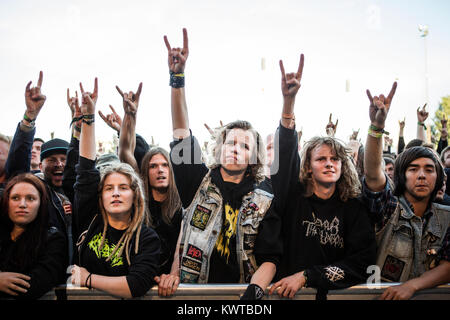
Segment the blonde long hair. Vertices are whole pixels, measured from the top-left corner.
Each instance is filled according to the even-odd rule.
[[[130,179],[130,188],[134,191],[134,195],[131,216],[131,221],[124,233],[109,256],[106,261],[109,261],[116,253],[119,249],[118,256],[121,257],[124,249],[125,249],[127,262],[130,266],[129,247],[132,238],[136,233],[135,246],[135,255],[138,252],[140,233],[143,224],[148,225],[148,217],[145,202],[145,197],[143,185],[141,178],[129,164],[123,163],[117,163],[102,170],[100,183],[98,188],[100,195],[102,192],[106,178],[111,174],[116,173],[122,174]],[[99,206],[104,224],[104,228],[102,233],[102,237],[99,250],[102,250],[105,240],[108,223],[108,213],[105,211],[101,195],[99,196]]]
[[[306,142],[303,148],[301,159],[300,174],[299,178],[301,183],[305,186],[307,195],[312,194],[312,179],[310,171],[311,167],[311,154],[314,149],[324,144],[329,146],[341,162],[341,175],[336,183],[336,187],[339,193],[340,199],[344,202],[351,198],[355,198],[359,196],[361,191],[361,185],[357,171],[351,159],[351,149],[337,139],[332,137],[314,137]]]

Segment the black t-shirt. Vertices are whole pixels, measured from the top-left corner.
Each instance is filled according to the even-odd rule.
[[[163,220],[162,215],[161,203],[151,198],[149,204],[150,212],[152,219],[153,226],[159,237],[161,242],[161,250],[159,268],[159,274],[168,274],[170,273],[177,242],[180,230],[181,222],[182,218],[181,209],[177,210],[174,214],[171,220],[170,225]]]
[[[120,247],[111,257],[111,255],[125,230],[118,230],[108,225],[104,243],[102,248],[100,248],[103,228],[103,223],[98,223],[88,233],[83,243],[80,255],[81,266],[86,268],[90,273],[108,276],[126,276],[129,288],[133,297],[143,296],[154,283],[153,279],[157,272],[159,260],[159,255],[160,241],[155,231],[149,227],[143,226],[140,233],[138,253],[135,255],[135,238],[133,237],[129,245],[130,259],[131,265],[127,263],[125,248],[121,256],[119,256]],[[109,255],[111,258],[107,261]],[[121,246],[125,245],[122,242]]]

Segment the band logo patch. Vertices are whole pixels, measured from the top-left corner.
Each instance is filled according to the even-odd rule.
[[[244,234],[244,242],[243,244],[244,250],[253,250],[256,240],[257,235],[255,234]]]
[[[390,255],[388,255],[381,271],[381,276],[387,279],[392,281],[397,282],[399,281],[403,270],[405,266],[405,262],[402,261]]]
[[[68,204],[64,204],[63,207],[65,214],[68,215],[72,214],[72,207],[70,203],[66,203]]]
[[[181,270],[180,275],[180,282],[185,283],[197,283],[198,281],[199,275],[184,271],[185,270]]]
[[[202,261],[203,256],[203,251],[198,248],[190,244],[188,244],[188,247],[186,255],[191,258]]]
[[[198,204],[193,214],[192,218],[190,222],[191,225],[200,229],[204,231],[208,222],[211,214],[211,210],[206,208],[199,205]]]
[[[199,262],[198,262],[186,257],[183,257],[182,260],[182,266],[193,270],[199,272],[201,271],[201,265],[203,265]]]

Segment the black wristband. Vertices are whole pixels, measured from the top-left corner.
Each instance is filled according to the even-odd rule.
[[[264,294],[264,290],[259,286],[255,284],[250,284],[240,299],[241,300],[260,300],[263,298]]]
[[[170,80],[169,85],[173,88],[183,88],[185,85],[185,77],[184,73],[176,73],[172,71],[170,71]]]

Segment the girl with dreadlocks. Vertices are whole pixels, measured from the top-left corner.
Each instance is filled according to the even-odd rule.
[[[108,167],[100,173],[95,167],[95,136],[94,119],[96,96],[84,92],[80,84],[83,96],[81,109],[83,116],[83,120],[80,141],[80,156],[77,168],[77,178],[74,188],[74,223],[78,225],[76,230],[86,230],[79,236],[78,249],[78,264],[72,270],[72,283],[87,287],[105,291],[113,295],[125,298],[137,297],[145,294],[154,283],[153,279],[157,273],[160,249],[160,241],[155,231],[148,226],[148,218],[146,212],[144,190],[142,181],[130,165],[122,163]]]

